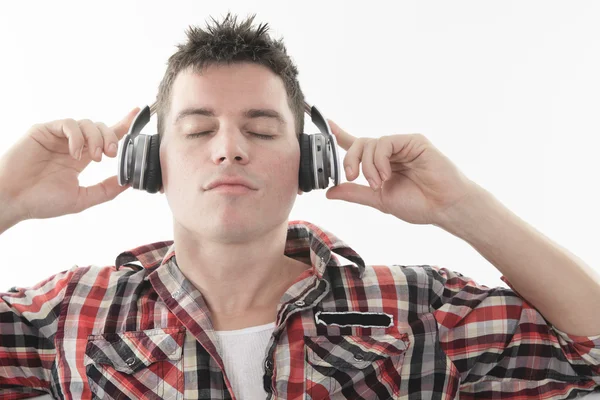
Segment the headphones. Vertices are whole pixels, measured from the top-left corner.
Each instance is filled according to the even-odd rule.
[[[159,134],[151,135],[140,134],[141,130],[148,124],[150,117],[156,113],[156,102],[139,111],[132,123],[127,134],[119,145],[118,154],[118,182],[121,187],[130,184],[135,189],[153,193],[158,192],[162,186],[162,179],[159,155],[160,139]],[[333,179],[333,186],[337,186],[340,181],[340,163],[336,139],[332,133],[326,120],[316,107],[304,102],[304,111],[310,116],[312,121],[319,129],[320,133],[309,135],[302,133],[299,137],[300,153],[299,188],[304,192],[309,192],[314,189],[324,189],[328,187],[329,179]]]

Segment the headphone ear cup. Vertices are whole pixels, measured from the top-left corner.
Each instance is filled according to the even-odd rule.
[[[160,145],[160,136],[157,134],[150,136],[150,142],[146,173],[145,174],[145,181],[143,187],[149,193],[156,193],[161,189],[162,183],[162,179],[159,153]]]
[[[299,137],[300,145],[300,156],[299,179],[299,185],[300,189],[304,192],[310,192],[314,187],[314,178],[312,162],[312,152],[310,144],[310,136],[303,133],[301,133]]]

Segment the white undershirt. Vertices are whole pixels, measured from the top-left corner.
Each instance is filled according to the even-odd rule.
[[[215,331],[220,342],[221,352],[221,356],[223,360],[226,374],[230,381],[235,395],[238,400],[253,400],[264,399],[268,396],[263,387],[263,365],[266,354],[267,346],[275,326],[274,322],[268,324],[230,331]]]

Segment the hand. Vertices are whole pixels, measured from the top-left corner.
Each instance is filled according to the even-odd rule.
[[[103,153],[112,158],[117,156],[117,149],[110,149],[111,143],[118,146],[118,142],[126,133],[140,108],[135,108],[122,120],[110,128],[100,122],[94,123],[89,120],[81,120],[65,119],[32,126],[27,133],[0,158],[0,192],[12,215],[5,217],[16,222],[28,219],[39,219],[56,217],[80,212],[88,208],[113,199],[131,186],[120,187],[116,174],[91,187],[79,187],[78,176],[92,161],[100,162]],[[95,156],[94,150],[99,147],[102,152]]]
[[[371,182],[371,188],[353,183],[344,183],[330,188],[326,193],[328,199],[339,199],[372,207],[410,223],[419,224],[438,224],[447,211],[479,190],[479,186],[465,177],[451,161],[446,157],[422,134],[400,134],[381,137],[377,139],[371,138],[357,138],[347,133],[332,121],[328,120],[339,146],[347,151],[343,164],[348,182],[358,178],[359,164],[362,163],[362,172],[366,179]]]

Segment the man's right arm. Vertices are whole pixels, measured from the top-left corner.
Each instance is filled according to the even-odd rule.
[[[0,234],[23,220],[52,218],[81,212],[90,207],[112,200],[130,186],[119,186],[117,176],[112,176],[90,187],[79,187],[78,175],[93,161],[101,162],[103,153],[110,157],[116,157],[118,151],[113,147],[124,137],[140,108],[135,108],[120,121],[111,127],[88,120],[63,119],[35,125],[0,158]],[[32,393],[51,392],[52,377],[56,367],[55,339],[59,325],[59,315],[68,285],[77,267],[55,275],[30,288],[21,289],[8,293],[0,292],[0,399],[16,399],[30,397]]]

